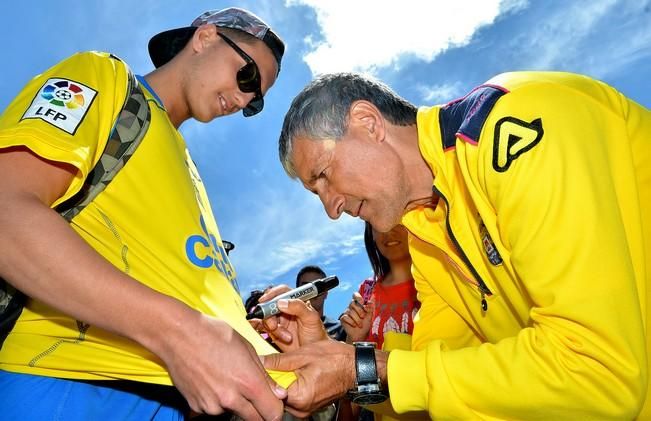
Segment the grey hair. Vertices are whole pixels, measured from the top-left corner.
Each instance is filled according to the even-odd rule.
[[[348,115],[351,105],[358,100],[366,100],[376,106],[384,117],[392,124],[403,126],[416,124],[417,107],[398,95],[386,85],[361,74],[349,73],[334,73],[320,76],[305,87],[293,100],[285,117],[279,140],[279,158],[287,174],[293,179],[298,176],[291,160],[293,142],[298,137],[316,141],[330,139],[338,141],[345,135],[348,124]]]

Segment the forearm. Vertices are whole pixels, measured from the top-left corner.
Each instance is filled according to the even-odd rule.
[[[177,327],[196,316],[195,312],[173,298],[161,294],[141,284],[120,271],[98,254],[74,232],[68,223],[36,198],[28,195],[0,197],[0,263],[0,275],[26,294],[47,304],[75,318],[134,340],[159,355],[164,347],[162,332],[173,333]]]

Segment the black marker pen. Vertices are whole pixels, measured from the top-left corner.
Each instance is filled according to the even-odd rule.
[[[275,297],[270,301],[258,304],[251,313],[246,316],[246,320],[253,319],[264,319],[280,313],[276,302],[281,299],[300,299],[306,302],[311,299],[316,297],[335,287],[340,283],[336,276],[329,276],[329,277],[318,279],[310,283],[308,283]]]

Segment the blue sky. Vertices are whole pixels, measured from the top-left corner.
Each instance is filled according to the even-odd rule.
[[[363,247],[363,223],[347,216],[331,222],[323,211],[319,200],[285,175],[277,157],[277,140],[282,120],[291,100],[315,74],[333,71],[361,71],[375,75],[418,106],[442,103],[460,96],[500,72],[516,70],[558,70],[583,73],[603,80],[647,107],[651,107],[651,0],[559,0],[541,1],[511,0],[399,1],[343,0],[191,1],[154,0],[60,1],[5,2],[0,19],[0,29],[4,41],[0,56],[4,64],[0,84],[0,111],[5,107],[31,77],[77,51],[94,50],[110,51],[126,60],[136,73],[145,74],[153,68],[146,52],[147,41],[155,32],[187,25],[205,10],[234,6],[244,7],[263,17],[281,34],[288,46],[279,80],[266,97],[264,113],[247,120],[239,114],[204,124],[188,121],[181,128],[207,188],[223,237],[237,244],[231,256],[237,271],[242,294],[267,284],[292,283],[299,268],[306,264],[316,264],[340,278],[341,286],[331,292],[325,311],[335,318],[347,305],[354,288],[371,273]]]

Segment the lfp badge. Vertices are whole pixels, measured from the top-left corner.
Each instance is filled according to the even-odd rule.
[[[54,78],[50,78],[44,84],[35,97],[30,106],[23,115],[22,119],[31,119],[35,118],[40,119],[73,135],[86,114],[97,93],[98,92],[80,83],[66,79]]]

